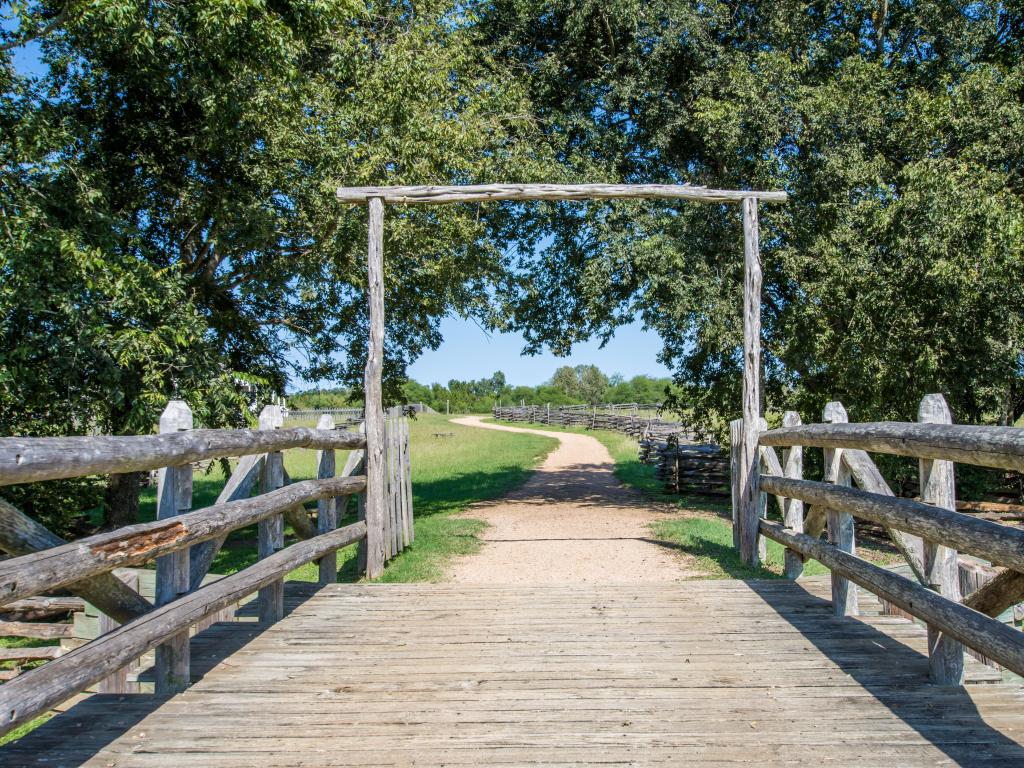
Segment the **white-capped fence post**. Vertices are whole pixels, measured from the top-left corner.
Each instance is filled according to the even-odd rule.
[[[283,515],[277,514],[261,520],[258,525],[258,558],[263,559],[269,557],[282,549],[284,545],[283,526]],[[259,589],[258,601],[259,617],[261,622],[272,623],[281,619],[284,614],[284,602],[283,579],[279,579]],[[281,452],[270,452],[265,457],[260,480],[260,493],[266,493],[284,486],[284,475],[283,456]],[[284,423],[280,405],[265,405],[259,416],[259,429],[265,430],[279,429]]]
[[[854,519],[850,513],[831,510],[827,511],[827,525],[829,541],[840,550],[853,554],[856,552]],[[833,608],[836,616],[859,616],[858,595],[857,586],[846,579],[833,573],[831,577]],[[846,464],[842,461],[842,449],[824,449],[825,481],[838,485],[851,486],[851,476]],[[823,421],[827,423],[847,423],[848,419],[844,406],[839,402],[830,402],[824,408]]]
[[[798,533],[804,533],[804,514],[803,501],[799,499],[786,498],[784,505],[784,523],[786,527]],[[803,446],[793,446],[783,451],[783,464],[784,476],[788,478],[803,479]],[[804,567],[803,557],[799,553],[787,548],[784,554],[784,574],[787,578],[795,580],[802,575]],[[799,414],[793,411],[786,411],[782,422],[784,427],[798,426],[802,423]]]
[[[158,646],[155,652],[155,690],[158,695],[168,695],[186,690],[190,682],[190,659],[189,630],[185,629]],[[157,505],[157,519],[166,519],[190,510],[192,498],[192,465],[187,464],[161,469],[158,476]],[[172,602],[189,591],[189,552],[187,548],[159,558],[156,562],[156,605],[161,606]],[[160,417],[159,430],[161,434],[190,430],[193,426],[193,416],[190,407],[182,400],[171,400]]]
[[[962,685],[964,676],[964,661],[962,644],[928,624],[929,671],[932,682],[941,685]],[[925,540],[923,562],[927,584],[931,589],[952,600],[959,602],[961,598],[959,579],[958,554],[955,549]],[[950,461],[921,459],[919,463],[921,501],[950,510],[956,510],[954,464]],[[923,423],[952,424],[952,415],[942,394],[928,394],[920,402],[918,420]]]
[[[317,534],[327,533],[337,528],[338,522],[338,500],[334,498],[318,500]],[[320,559],[318,564],[320,585],[334,584],[337,580],[337,552],[332,552]],[[336,470],[336,457],[333,449],[317,451],[318,479],[334,478]],[[317,429],[322,430],[332,430],[336,427],[333,417],[328,414],[324,414],[319,417]]]

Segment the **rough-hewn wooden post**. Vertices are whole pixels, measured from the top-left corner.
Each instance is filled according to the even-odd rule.
[[[260,521],[258,525],[258,558],[264,560],[282,549],[284,545],[283,526],[283,516],[278,514]],[[272,623],[281,619],[284,614],[284,599],[283,580],[279,579],[260,589],[258,595],[259,618],[261,622]],[[283,456],[281,452],[271,452],[266,455],[262,469],[260,481],[260,493],[266,493],[284,486],[284,475]],[[277,429],[284,425],[281,405],[265,405],[259,416],[259,429],[264,430]]]
[[[739,551],[741,535],[739,514],[741,493],[741,474],[739,470],[742,452],[743,436],[743,419],[737,419],[730,422],[730,477],[732,508],[732,528],[733,546]]]
[[[157,647],[155,653],[155,690],[158,695],[167,695],[185,690],[190,682],[190,659],[189,630],[185,629]],[[158,476],[157,507],[157,519],[171,518],[190,510],[192,491],[192,465],[186,465],[161,469]],[[189,591],[189,551],[185,549],[156,559],[156,605],[161,606],[171,602]],[[191,409],[183,400],[171,400],[160,417],[159,430],[161,434],[193,429],[193,419]]]
[[[761,412],[760,395],[760,336],[761,328],[760,309],[762,274],[759,250],[759,236],[757,198],[745,197],[742,202],[744,239],[743,344],[744,359],[742,412],[743,418],[743,436],[739,468],[739,508],[737,514],[739,526],[741,560],[748,565],[757,566],[759,559],[759,515],[760,509],[758,427]]]
[[[803,501],[798,499],[786,498],[784,505],[784,523],[786,527],[798,533],[804,533],[804,514]],[[783,472],[785,477],[789,478],[802,479],[803,475],[802,446],[793,446],[783,451]],[[802,575],[804,567],[803,557],[799,553],[787,548],[785,552],[784,573],[787,578],[795,580]],[[801,421],[799,414],[793,411],[788,411],[784,413],[783,426],[788,427],[800,425]]]
[[[958,642],[929,624],[928,630],[929,664],[931,681],[940,685],[959,685],[963,684],[964,666],[963,646]],[[956,550],[925,540],[923,560],[927,586],[945,597],[959,602],[961,598],[958,567],[958,554]],[[919,460],[921,501],[950,510],[956,510],[954,467],[953,461]],[[920,402],[918,420],[923,423],[952,424],[952,415],[942,394],[928,394]]]
[[[371,579],[380,576],[384,568],[386,499],[385,475],[385,435],[381,380],[382,376],[384,329],[383,238],[384,205],[381,198],[371,198],[368,203],[369,214],[368,267],[369,342],[364,384],[365,395],[366,455],[367,483],[365,509],[367,532],[366,576]]]
[[[132,692],[138,692],[131,687],[138,688],[138,683],[129,684],[127,679],[129,670],[137,666],[138,660],[122,667],[112,674],[97,683],[95,689],[97,693],[111,693],[116,694]],[[100,612],[98,619],[98,637],[116,629],[121,624],[105,613]],[[124,572],[123,580],[129,588],[138,591],[139,581],[137,573],[133,572]],[[123,576],[116,576],[117,579]]]
[[[319,500],[318,505],[317,529],[319,534],[327,533],[337,528],[338,522],[338,500],[334,498]],[[321,585],[332,584],[337,581],[337,553],[333,552],[320,559],[318,564],[319,572],[319,581]],[[334,450],[322,450],[317,452],[318,479],[334,478],[336,470],[336,459]],[[317,429],[326,430],[332,430],[336,427],[333,417],[328,414],[322,414],[318,420]]]
[[[410,424],[409,420],[404,420],[403,441],[404,472],[403,481],[406,503],[407,535],[408,545],[415,542],[415,528],[411,476],[411,457]]]
[[[828,541],[841,550],[852,554],[856,553],[854,519],[850,513],[831,510],[827,512]],[[834,572],[831,577],[833,608],[836,616],[854,616],[859,615],[857,586]],[[825,449],[824,453],[825,467],[825,481],[838,485],[851,486],[850,471],[842,460],[842,450]],[[848,419],[845,409],[840,402],[830,402],[825,407],[822,420],[827,423],[847,423]]]

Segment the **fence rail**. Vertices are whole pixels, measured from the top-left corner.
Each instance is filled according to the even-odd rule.
[[[663,419],[656,415],[662,409],[660,404],[646,404],[630,403],[594,406],[582,405],[554,406],[515,406],[495,407],[492,412],[495,419],[506,421],[569,426],[581,426],[593,429],[604,429],[627,433],[638,440],[664,438],[672,435],[689,440],[694,438],[694,431],[685,423]]]
[[[45,653],[35,648],[33,658],[50,658],[44,665],[24,672],[0,686],[0,732],[9,731],[95,683],[108,692],[125,692],[109,682],[155,647],[155,687],[158,694],[179,692],[190,683],[189,628],[256,591],[260,621],[270,624],[283,616],[283,578],[293,569],[316,560],[321,584],[337,581],[336,551],[361,541],[360,562],[366,568],[366,542],[371,533],[363,514],[367,489],[365,432],[336,430],[333,415],[320,413],[316,428],[283,428],[282,407],[274,405],[262,409],[258,430],[193,430],[191,410],[182,401],[172,401],[162,415],[159,435],[119,437],[0,438],[0,485],[106,473],[157,470],[157,520],[66,542],[0,499],[0,547],[13,557],[0,561],[0,611],[46,609],[50,599],[36,596],[55,590],[68,590],[103,611],[100,624],[107,632],[77,649]],[[383,544],[385,562],[414,540],[408,421],[398,413],[384,419],[386,478],[383,503],[390,512],[374,535]],[[258,526],[258,562],[234,574],[206,583],[211,563],[230,532],[252,525]],[[197,461],[240,456],[218,499],[209,507],[192,511],[192,472]],[[282,451],[293,448],[317,448],[317,478],[291,483],[285,471]],[[113,573],[115,569],[156,562],[155,606]],[[5,631],[26,636],[44,631],[66,633],[70,625],[4,622]],[[338,528],[348,497],[358,498],[359,519],[353,524]],[[285,549],[284,522],[289,522],[300,540]],[[336,471],[335,450],[351,450],[341,471]],[[304,504],[318,502],[315,525]]]
[[[751,516],[749,508],[733,504],[736,541],[745,560],[754,564],[760,559],[765,536],[787,547],[786,576],[799,577],[804,558],[812,557],[831,569],[833,606],[837,616],[858,614],[857,587],[868,589],[888,603],[928,624],[930,673],[936,683],[957,685],[963,681],[963,646],[1024,675],[1024,634],[994,618],[1024,598],[1024,530],[957,512],[954,475],[955,462],[1011,469],[1024,469],[1024,429],[954,425],[942,395],[929,395],[922,400],[918,424],[889,422],[849,424],[841,402],[826,405],[822,424],[801,425],[796,414],[787,412],[783,429],[766,430],[761,419],[758,438],[759,458],[749,472],[763,500]],[[856,555],[854,517],[882,525],[909,564],[913,579],[869,563]],[[866,452],[871,451],[919,458],[921,500],[896,498]],[[976,556],[1007,569],[966,597],[961,593],[960,553]],[[802,452],[807,446],[824,449],[825,476],[821,482],[802,478]],[[781,524],[764,519],[766,495],[775,496],[785,520]],[[733,422],[733,452],[736,457],[744,429]],[[781,461],[774,448],[785,448]],[[818,538],[827,530],[827,542]]]

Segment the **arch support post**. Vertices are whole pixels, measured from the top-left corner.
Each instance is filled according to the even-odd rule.
[[[385,488],[384,423],[382,392],[384,325],[383,243],[384,203],[381,197],[372,197],[368,202],[369,216],[368,259],[369,341],[364,383],[364,397],[366,444],[366,463],[365,520],[367,529],[366,550],[366,578],[375,578],[381,575],[384,565],[384,524],[386,508]]]
[[[742,561],[749,566],[758,566],[760,545],[759,520],[761,510],[758,437],[761,413],[761,297],[762,273],[759,249],[759,234],[757,198],[745,197],[742,202],[744,243],[743,346],[742,438],[739,448],[738,477],[733,480],[737,487],[734,495],[736,502],[735,518],[739,528],[739,548]]]

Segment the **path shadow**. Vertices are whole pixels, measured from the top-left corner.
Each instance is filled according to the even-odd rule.
[[[804,638],[899,719],[958,765],[1024,765],[1024,747],[989,724],[978,710],[965,687],[937,686],[929,682],[927,656],[862,620],[852,617],[833,617],[831,602],[811,593],[798,582],[749,580],[745,584],[780,616],[801,633]],[[793,589],[799,589],[802,605],[794,608]],[[822,631],[830,624],[846,631]],[[985,683],[971,686],[974,691],[984,690]],[[892,765],[899,765],[899,759],[894,756]]]
[[[0,766],[7,768],[36,767],[40,765],[77,766],[86,763],[119,738],[128,733],[171,698],[144,693],[131,694],[98,694],[90,695],[21,738],[0,748]],[[193,686],[219,664],[241,650],[268,628],[256,621],[217,622],[191,638],[192,680]],[[317,585],[301,582],[288,582],[285,586],[285,617],[314,595],[318,589]],[[256,614],[256,603],[254,599],[237,613],[244,618]],[[146,675],[144,671],[139,678],[145,682]]]

